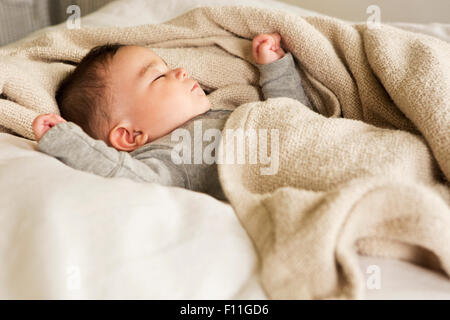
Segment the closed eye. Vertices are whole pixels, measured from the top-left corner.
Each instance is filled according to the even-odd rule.
[[[165,74],[162,74],[160,75],[153,80],[154,81],[158,80],[160,78],[165,76]]]

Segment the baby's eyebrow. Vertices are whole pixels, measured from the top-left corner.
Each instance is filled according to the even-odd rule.
[[[148,69],[156,65],[156,63],[154,61],[146,65],[142,68],[141,69],[139,72],[139,77],[145,76],[144,75]]]
[[[157,65],[159,63],[156,61],[152,61],[154,62],[151,62],[143,67],[139,72],[139,77],[145,76],[144,75],[147,71],[149,69]],[[161,59],[164,63],[167,68],[168,68],[168,66],[166,62],[161,58]]]

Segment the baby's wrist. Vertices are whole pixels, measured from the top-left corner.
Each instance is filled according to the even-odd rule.
[[[56,137],[60,134],[57,131],[66,129],[67,123],[68,122],[60,122],[51,127],[42,134],[39,140],[37,140],[38,143],[42,143],[42,140],[46,140],[48,138],[52,136]]]
[[[286,57],[290,55],[290,53],[288,52],[284,52],[286,53],[282,53],[284,54],[278,58],[277,59],[270,62],[264,63],[258,63],[259,66],[267,66],[275,64],[286,58]]]
[[[277,59],[273,61],[268,63],[268,64],[273,63],[275,63],[283,59],[286,55],[286,53],[282,53]]]

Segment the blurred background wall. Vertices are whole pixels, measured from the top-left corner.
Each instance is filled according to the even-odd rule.
[[[365,12],[370,5],[379,5],[381,12],[381,22],[402,22],[425,23],[435,22],[444,23],[450,23],[450,0],[277,0],[286,3],[297,5],[301,7],[350,21],[366,21],[370,15]],[[80,7],[82,17],[113,0],[0,0],[0,46],[17,40],[38,29],[65,21],[69,15],[65,11],[72,3]]]
[[[298,5],[298,6],[325,14],[352,21],[366,21],[369,15],[365,12],[370,5],[376,5],[380,7],[381,17],[381,22],[399,22],[422,23],[429,23],[433,22],[444,23],[450,23],[450,0],[278,0],[286,3]]]
[[[50,25],[59,23],[67,19],[68,15],[66,11],[69,6],[73,4],[79,6],[81,10],[81,14],[85,15],[98,9],[112,0],[0,0],[0,46],[19,39],[36,30]]]

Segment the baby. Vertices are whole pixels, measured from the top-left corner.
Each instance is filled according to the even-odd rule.
[[[176,143],[170,140],[170,133],[178,128],[188,129],[193,137],[194,120],[201,120],[203,131],[212,128],[222,130],[231,110],[212,109],[206,94],[196,80],[191,79],[184,68],[170,69],[163,59],[149,49],[137,46],[105,45],[92,49],[61,84],[55,96],[62,116],[47,113],[37,117],[32,125],[39,150],[55,157],[71,167],[106,177],[124,177],[143,182],[154,182],[169,186],[176,186],[207,193],[219,199],[225,199],[218,179],[217,166],[212,164],[175,164],[170,157]],[[283,96],[293,98],[312,108],[302,88],[300,76],[295,68],[293,57],[281,48],[281,36],[276,33],[258,35],[252,41],[252,52],[260,73],[260,85],[265,99]]]

